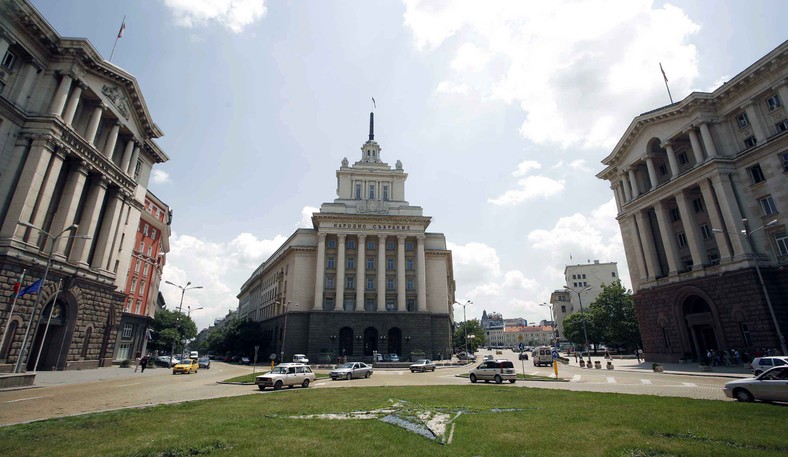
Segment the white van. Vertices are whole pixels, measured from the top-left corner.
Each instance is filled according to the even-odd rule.
[[[198,359],[199,357],[198,351],[190,351],[189,359]]]
[[[543,365],[552,366],[553,360],[552,354],[553,348],[546,346],[539,346],[534,349],[532,353],[532,358],[534,366],[541,366]]]

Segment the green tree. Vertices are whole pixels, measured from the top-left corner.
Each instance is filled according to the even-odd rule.
[[[589,311],[583,312],[575,312],[563,319],[564,337],[576,345],[581,346],[585,346],[585,337],[583,321],[585,315],[585,329],[587,333],[589,345],[596,346],[601,340],[599,333]]]
[[[183,350],[185,342],[195,337],[197,333],[196,325],[186,314],[176,311],[171,311],[164,309],[156,312],[154,318],[152,339],[149,343],[149,348],[169,353],[174,341],[176,353]]]
[[[634,350],[640,343],[641,339],[638,326],[631,292],[626,290],[619,281],[609,285],[602,285],[602,291],[589,308],[591,319],[598,330],[600,341],[611,347],[622,348],[628,351]]]
[[[453,336],[453,344],[456,349],[464,351],[466,346],[465,335],[466,335],[465,330],[467,323],[468,349],[471,352],[476,352],[477,348],[485,344],[485,334],[478,319],[473,319],[469,321],[458,323]]]

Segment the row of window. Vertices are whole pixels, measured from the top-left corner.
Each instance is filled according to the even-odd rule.
[[[337,241],[334,237],[326,240],[326,244],[328,249],[336,249],[337,245]],[[386,244],[386,249],[389,251],[393,251],[397,249],[397,242],[393,241],[388,241]],[[352,239],[346,240],[346,248],[351,250],[356,249],[356,240]],[[414,251],[414,243],[411,241],[406,241],[404,246],[406,251]],[[376,249],[376,241],[367,241],[367,250],[372,250]]]
[[[407,258],[405,261],[405,269],[408,271],[415,271],[415,260],[411,258]],[[352,270],[356,268],[356,261],[355,257],[348,257],[346,260],[346,267],[348,270]],[[386,270],[396,270],[396,262],[394,258],[386,258]],[[373,257],[369,257],[366,262],[366,270],[375,270],[376,259]],[[326,268],[330,270],[336,268],[336,262],[334,257],[327,257],[326,262]]]
[[[365,311],[376,311],[377,308],[376,299],[372,298],[366,298],[364,304]],[[346,311],[353,311],[355,308],[355,297],[345,297],[343,308]],[[413,312],[417,311],[417,302],[415,298],[406,298],[406,310],[409,312]],[[326,296],[323,303],[324,310],[333,310],[335,307],[335,302],[334,297]],[[396,299],[392,298],[386,298],[385,305],[386,311],[397,311]]]
[[[377,182],[372,184],[368,184],[367,189],[367,199],[373,200],[377,198],[376,196]],[[384,183],[381,187],[381,199],[384,201],[388,201],[390,198],[389,185]],[[354,198],[361,201],[362,197],[363,188],[362,183],[355,183],[355,189]]]
[[[780,232],[774,234],[774,239],[780,256],[788,256],[788,232]],[[707,224],[703,224],[699,227],[704,240],[710,240],[712,237],[712,231]],[[684,232],[678,232],[676,235],[678,246],[681,248],[686,247],[688,243],[686,235]],[[714,256],[710,256],[710,259],[713,264]],[[718,261],[718,255],[716,257]]]
[[[142,231],[144,236],[150,236],[151,240],[155,240],[156,239],[157,231],[155,228],[151,228],[146,222],[143,227]],[[139,227],[138,230],[139,232]]]
[[[582,282],[575,282],[573,283],[573,287],[577,288],[578,287],[583,287],[588,286],[588,283],[584,281]]]
[[[376,281],[374,276],[366,276],[366,290],[376,290]],[[335,289],[335,277],[332,275],[326,275],[325,280],[325,289]],[[345,289],[355,289],[356,285],[355,276],[347,276],[345,284]],[[386,282],[386,290],[396,290],[396,278],[392,277],[387,277]],[[406,278],[406,290],[412,291],[415,290],[415,280],[412,278]]]
[[[782,102],[778,94],[774,94],[765,99],[765,103],[767,108],[769,112],[773,111],[782,106]],[[743,129],[749,126],[750,122],[746,113],[747,112],[742,112],[736,116],[736,121],[738,125],[739,129]]]

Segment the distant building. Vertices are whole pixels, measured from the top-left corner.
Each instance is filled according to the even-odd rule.
[[[381,160],[381,148],[375,140],[371,113],[369,140],[362,145],[360,159],[351,165],[345,157],[337,171],[337,199],[322,205],[319,212],[312,214],[313,229],[297,229],[274,254],[256,269],[239,291],[238,319],[261,322],[266,336],[260,343],[262,353],[284,354],[285,361],[294,353],[304,353],[312,360],[319,361],[330,354],[351,356],[356,360],[372,360],[374,352],[406,354],[414,350],[423,351],[428,359],[451,352],[454,296],[455,288],[451,256],[444,234],[426,232],[432,218],[423,215],[421,207],[410,205],[405,199],[405,184],[407,176],[399,160],[393,168]]]
[[[590,304],[594,302],[602,290],[601,285],[609,285],[620,280],[616,262],[610,262],[600,263],[598,259],[586,264],[566,265],[565,270],[565,279],[566,287],[572,290],[558,290],[552,293],[550,302],[553,306],[553,310],[559,337],[564,340],[563,320],[572,313],[581,311],[581,303],[583,310],[587,309]]]
[[[711,93],[695,92],[678,102],[641,114],[634,119],[610,155],[603,160],[605,169],[596,176],[609,181],[617,203],[619,222],[632,283],[636,311],[647,360],[674,362],[683,358],[700,359],[709,349],[722,350],[733,348],[753,354],[756,349],[785,347],[778,337],[778,328],[784,336],[788,328],[788,236],[784,215],[788,210],[788,60],[788,41],[778,47]]]
[[[502,340],[500,345],[507,347],[519,347],[520,342],[525,346],[531,346],[550,345],[552,338],[552,327],[548,326],[513,326],[506,328],[503,334]]]

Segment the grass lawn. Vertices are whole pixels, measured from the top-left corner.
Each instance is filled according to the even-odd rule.
[[[397,456],[524,456],[788,456],[788,407],[758,403],[748,404],[666,397],[576,392],[491,385],[466,385],[460,386],[285,389],[277,392],[87,415],[0,428],[0,456],[83,456],[88,455],[147,456],[227,455],[236,456]],[[441,412],[454,419],[449,426],[451,441],[444,445],[379,419],[357,420],[337,420],[318,418],[294,418],[288,416],[376,410],[393,406],[392,400],[400,403],[400,417],[414,418],[422,411]]]

